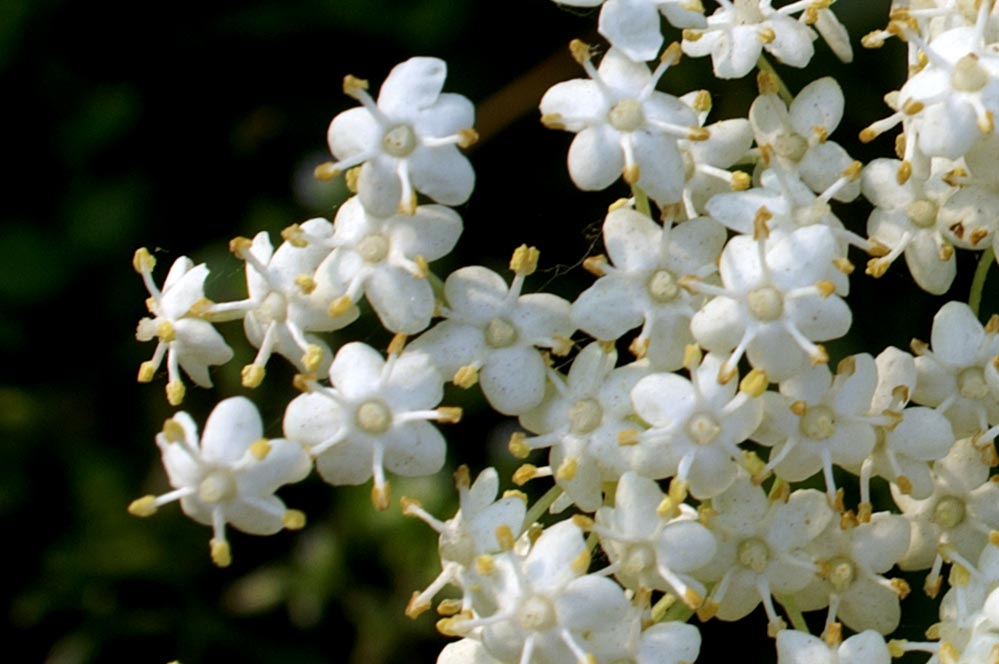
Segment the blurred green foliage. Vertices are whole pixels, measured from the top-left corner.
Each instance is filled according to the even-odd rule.
[[[282,492],[290,505],[307,509],[311,522],[304,532],[257,539],[233,533],[234,565],[219,571],[208,560],[208,531],[171,508],[144,522],[125,514],[130,498],[167,488],[152,438],[170,412],[160,382],[136,386],[135,369],[153,351],[132,338],[146,294],[129,261],[135,247],[148,245],[160,259],[160,276],[179,254],[210,263],[209,295],[219,300],[242,298],[242,265],[225,253],[226,240],[325,214],[346,194],[341,183],[315,183],[311,167],[327,158],[324,136],[330,118],[353,104],[339,90],[346,72],[379,82],[394,64],[414,54],[438,55],[449,61],[448,88],[476,101],[484,139],[472,154],[480,185],[462,212],[466,227],[459,254],[443,262],[442,272],[474,261],[500,268],[513,247],[527,240],[542,248],[542,272],[531,285],[572,297],[591,280],[577,266],[599,235],[601,208],[625,191],[574,194],[564,168],[568,136],[540,128],[534,109],[546,86],[580,74],[563,49],[572,36],[594,40],[595,12],[562,10],[549,0],[521,0],[502,4],[465,0],[252,0],[142,5],[121,0],[0,0],[0,77],[5,92],[5,173],[0,228],[0,511],[8,533],[7,574],[0,580],[10,647],[20,661],[58,664],[234,661],[272,663],[433,661],[442,643],[428,614],[412,622],[401,613],[412,590],[425,586],[438,572],[435,534],[420,523],[371,509],[367,487],[333,490],[314,478]],[[867,281],[853,291],[858,330],[836,348],[842,353],[907,342],[913,328],[927,333],[934,300],[914,297],[904,269],[896,268],[874,289]],[[450,390],[446,403],[467,407],[466,421],[447,430],[452,464],[500,465],[506,478],[513,467],[502,430],[474,394]],[[848,112],[840,133],[847,138],[884,112],[879,96],[901,81],[901,67],[883,67],[892,45],[876,55],[861,53],[853,71],[825,56],[809,71],[864,78],[864,85],[848,92]],[[694,61],[665,77],[671,93],[711,86],[720,118],[744,113],[754,93],[751,80],[720,89],[707,83],[708,63]],[[436,477],[394,484],[395,495],[417,495],[431,512],[447,518],[455,502],[446,470]],[[200,422],[219,397],[239,393],[238,368],[252,353],[244,345],[234,363],[216,372],[217,393],[190,390],[184,407]],[[274,370],[268,385],[250,396],[261,406],[269,434],[278,436],[291,373]],[[839,3],[855,37],[882,24],[882,9],[872,3]],[[388,337],[364,322],[345,334],[382,346]],[[906,315],[879,320],[886,298],[909,297]],[[763,652],[769,648],[759,619],[747,627]],[[857,156],[866,159],[890,151],[890,136]],[[783,69],[795,90],[810,79]],[[721,653],[708,641],[703,662]],[[224,330],[235,340],[241,336],[236,324]],[[862,232],[864,218],[844,220]]]

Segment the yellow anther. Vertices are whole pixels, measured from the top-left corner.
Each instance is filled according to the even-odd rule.
[[[582,514],[576,514],[571,517],[572,522],[584,532],[590,532],[594,526],[594,521],[592,518]]]
[[[316,374],[312,373],[300,374],[293,376],[292,384],[294,388],[304,393],[310,393],[313,389],[313,385],[317,379]]]
[[[704,34],[704,30],[690,29],[682,29],[682,40],[689,42],[695,42],[701,39]]]
[[[361,167],[357,166],[347,170],[345,174],[345,185],[350,192],[356,194],[358,191],[358,184]]]
[[[139,517],[147,517],[155,514],[158,508],[155,503],[156,496],[152,495],[146,495],[131,502],[128,507],[129,514]]]
[[[581,575],[587,572],[590,566],[591,560],[591,556],[589,550],[583,550],[570,564],[570,569],[578,575]]]
[[[756,240],[769,237],[769,229],[767,224],[773,217],[772,212],[765,206],[761,206],[755,213],[753,221],[753,238]]]
[[[504,491],[501,498],[514,498],[520,500],[526,504],[528,501],[528,496],[524,492],[513,489]]]
[[[467,489],[470,487],[471,483],[470,471],[467,465],[461,464],[454,472],[452,476],[456,488],[460,491],[463,489]]]
[[[584,269],[598,277],[602,276],[606,273],[604,268],[608,265],[607,258],[603,255],[590,256],[584,260],[582,265]]]
[[[231,239],[229,245],[229,251],[234,254],[238,258],[243,259],[246,252],[250,251],[253,242],[248,238],[241,236]]]
[[[392,355],[400,355],[404,349],[407,339],[407,335],[403,333],[398,333],[393,336],[387,348],[387,354]]]
[[[701,363],[703,354],[699,345],[695,344],[687,344],[684,349],[682,361],[682,366],[689,371],[694,371]]]
[[[417,269],[415,275],[417,278],[422,279],[426,278],[430,272],[429,264],[425,258],[421,255],[416,255],[413,260]]]
[[[164,437],[168,442],[173,443],[181,442],[186,439],[186,435],[182,426],[177,420],[170,418],[165,421],[162,431]]]
[[[165,387],[166,396],[169,404],[176,407],[182,403],[186,393],[186,389],[183,383],[179,380],[168,381]]]
[[[907,651],[905,646],[908,642],[906,640],[898,639],[890,639],[887,644],[891,657],[895,659],[903,657]]]
[[[243,366],[241,373],[241,382],[244,388],[257,388],[262,382],[266,373],[265,366],[255,363]]]
[[[487,554],[483,554],[476,557],[475,564],[476,571],[483,576],[490,576],[495,570],[495,565],[493,557]]]
[[[942,180],[950,186],[955,187],[960,186],[969,175],[965,169],[960,167],[955,167],[942,176]]]
[[[811,353],[809,357],[810,361],[813,365],[819,365],[829,363],[829,356],[827,351],[822,344],[816,344],[815,348]]]
[[[466,365],[457,370],[452,380],[456,386],[466,389],[470,388],[478,382],[478,369],[472,365]]]
[[[511,436],[508,443],[508,448],[510,452],[515,458],[522,459],[526,458],[532,449],[526,444],[526,435],[522,432],[514,432]]]
[[[152,381],[155,375],[156,367],[154,363],[150,361],[145,361],[140,364],[137,377],[138,382],[143,383],[147,383]]]
[[[697,91],[690,106],[696,111],[700,113],[705,113],[711,110],[713,102],[709,91],[703,89],[698,91]]]
[[[738,371],[736,367],[729,365],[728,362],[724,362],[719,368],[719,370],[716,379],[719,384],[723,385],[728,383],[738,375]]]
[[[260,438],[249,446],[249,451],[254,458],[258,461],[263,461],[268,456],[271,451],[273,446],[271,444],[266,438]]]
[[[704,597],[699,594],[698,592],[691,588],[687,588],[683,594],[682,600],[687,607],[695,610],[701,606],[704,601]]]
[[[896,156],[899,160],[903,160],[906,152],[906,137],[904,133],[896,135],[894,143],[894,148]],[[946,174],[943,179],[946,181]]]
[[[463,414],[463,411],[461,407],[446,407],[438,407],[436,411],[439,417],[438,421],[442,423],[447,423],[451,424],[460,422]]]
[[[838,622],[834,622],[829,624],[823,632],[822,637],[823,641],[831,648],[838,648],[842,641],[842,625]]]
[[[551,349],[552,354],[558,357],[565,357],[571,352],[574,345],[573,341],[569,338],[562,335],[554,335],[553,338],[554,344]]]
[[[495,528],[495,535],[500,548],[503,551],[509,551],[513,549],[515,544],[516,539],[514,534],[509,525],[503,524]]]
[[[290,225],[281,231],[281,237],[292,246],[300,248],[307,247],[308,243],[303,230],[299,224],[295,223]]]
[[[559,466],[555,474],[556,480],[563,481],[570,481],[575,478],[578,468],[578,462],[576,458],[567,456]]]
[[[450,637],[460,637],[464,636],[464,631],[461,624],[467,622],[467,618],[461,615],[457,615],[452,617],[443,618],[437,621],[436,628],[442,635]]]
[[[680,43],[676,42],[672,42],[666,48],[660,58],[660,62],[672,66],[678,64],[682,56],[682,51]]]
[[[640,431],[633,429],[629,429],[618,432],[617,437],[618,446],[629,446],[638,444],[640,441]]]
[[[709,139],[711,135],[710,131],[707,128],[691,126],[688,130],[686,137],[689,140],[697,142],[705,141]]]
[[[719,604],[712,600],[706,599],[697,610],[696,614],[701,622],[704,622],[714,617],[717,613],[719,608]]]
[[[635,358],[640,360],[646,357],[650,343],[650,338],[635,337],[629,345],[629,351]]]
[[[797,416],[800,417],[804,416],[808,412],[808,407],[806,401],[798,400],[791,403],[789,407],[790,411]]]
[[[323,180],[332,180],[339,176],[341,172],[336,166],[334,162],[328,161],[318,165],[314,168],[313,175],[316,179]]]
[[[739,388],[741,392],[753,397],[759,397],[766,391],[769,384],[769,379],[764,371],[758,368],[754,368],[740,381]]]
[[[687,499],[689,484],[685,481],[674,476],[670,483],[668,491],[668,497],[677,505],[681,504]]]
[[[307,520],[304,512],[296,509],[287,509],[282,517],[282,523],[284,528],[288,530],[300,530],[304,528]]]
[[[825,298],[835,293],[836,287],[834,283],[827,280],[822,280],[824,281],[819,281],[816,285],[820,292],[820,297]]]
[[[989,230],[981,227],[976,227],[969,235],[969,240],[972,245],[977,245],[984,239],[989,235]]]
[[[135,271],[141,274],[150,272],[154,269],[156,262],[155,258],[150,253],[147,248],[141,247],[134,252],[133,259],[133,267]]]
[[[779,90],[779,84],[776,78],[770,72],[761,70],[757,75],[756,81],[758,90],[760,95],[777,94]]]
[[[537,467],[531,464],[523,464],[515,471],[512,477],[513,483],[518,486],[521,486],[532,479],[538,476],[538,471]]]
[[[878,135],[877,131],[870,127],[867,127],[859,132],[858,139],[863,143],[869,143],[876,139]]]
[[[608,213],[613,212],[619,209],[625,208],[629,209],[633,209],[632,203],[630,199],[626,198],[619,198],[609,205],[607,209]]]
[[[407,496],[400,497],[401,510],[404,516],[413,517],[418,516],[420,510],[422,510],[422,504],[418,499]]]
[[[984,327],[986,333],[993,335],[999,333],[999,314],[992,314],[987,321]]]
[[[820,126],[816,126],[812,128],[812,132],[816,138],[819,143],[825,143],[828,139],[829,134],[827,128]]]
[[[993,111],[986,111],[984,117],[979,118],[976,124],[979,129],[982,133],[989,134],[993,133],[995,127],[995,123]]]
[[[578,39],[573,39],[569,45],[570,52],[575,61],[581,65],[590,60],[591,58],[591,46]]]
[[[945,641],[940,643],[938,654],[939,660],[942,664],[957,664],[960,659],[960,653],[954,644],[948,641]]]
[[[663,518],[672,518],[678,516],[680,512],[678,504],[668,496],[664,496],[656,509],[656,514]]]
[[[398,211],[401,214],[411,216],[416,213],[418,205],[418,200],[415,191],[408,196],[400,200]]]
[[[881,48],[885,42],[885,36],[883,31],[879,30],[875,30],[865,35],[861,38],[861,43],[864,48],[873,49]]]
[[[759,475],[765,469],[766,463],[754,452],[750,450],[743,450],[741,456],[740,462],[743,468],[751,475]]]
[[[324,353],[321,346],[314,344],[309,344],[301,359],[302,364],[306,371],[310,373],[317,371],[322,363]]]
[[[368,81],[349,74],[343,78],[343,92],[349,96],[357,98],[360,92],[368,89],[369,85]]]
[[[905,599],[910,594],[911,590],[909,585],[903,578],[894,578],[890,580],[889,584],[893,592],[901,599]]]
[[[164,343],[170,343],[176,339],[176,332],[171,322],[167,320],[162,320],[156,327],[156,334],[160,341]]]
[[[548,113],[546,114],[542,114],[541,118],[541,122],[546,128],[556,130],[565,130],[566,126],[563,122],[563,116],[559,113]]]
[[[474,128],[465,128],[457,131],[458,139],[458,146],[464,149],[472,146],[479,141],[479,133]]]
[[[881,278],[887,271],[891,264],[890,262],[882,258],[872,258],[867,263],[865,274],[872,276],[874,278]]]
[[[991,546],[995,547],[999,547],[999,531],[991,530],[989,534],[988,541]]]
[[[526,276],[530,275],[536,270],[539,256],[539,251],[534,247],[530,247],[524,244],[515,249],[509,264],[509,268],[516,274]]]
[[[910,343],[910,349],[915,355],[920,356],[926,354],[929,350],[929,345],[925,342],[919,339],[913,338]],[[999,369],[999,364],[997,364],[995,368]]]
[[[906,183],[910,178],[912,174],[912,164],[907,161],[902,161],[897,171],[896,178],[897,182],[901,185]]]
[[[776,38],[776,32],[770,27],[761,29],[758,33],[758,37],[761,42],[765,44],[769,44],[773,42]]]
[[[383,485],[380,486],[376,485],[372,487],[371,494],[372,503],[377,511],[384,511],[388,509],[391,503],[391,486],[387,480]]]
[[[210,542],[210,550],[211,558],[215,565],[222,568],[227,567],[231,564],[231,551],[229,543],[224,540],[218,540],[212,539]]]
[[[300,274],[295,278],[294,282],[305,296],[313,293],[317,287],[317,282],[311,275],[305,274]]]
[[[833,501],[833,509],[838,513],[843,513],[845,510],[845,490],[842,488],[838,488],[835,494]]]
[[[900,491],[903,495],[910,495],[913,488],[911,482],[907,476],[903,475],[899,475],[896,479],[895,483],[898,487]]]
[[[337,318],[346,314],[350,311],[353,306],[353,303],[348,295],[342,295],[334,300],[329,306],[327,311],[329,318]]]
[[[743,191],[749,189],[752,183],[752,179],[750,175],[742,171],[736,171],[731,174],[730,185],[731,190],[736,191]]]
[[[462,609],[463,601],[459,599],[453,599],[449,598],[447,599],[443,599],[438,605],[436,610],[439,615],[446,616],[452,616],[458,614]]]
[[[407,617],[414,619],[423,613],[431,607],[430,601],[425,598],[421,599],[421,593],[414,591],[406,607],[404,612]]]

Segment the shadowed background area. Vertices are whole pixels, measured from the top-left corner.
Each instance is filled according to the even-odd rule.
[[[435,55],[449,61],[448,89],[476,102],[481,142],[469,153],[479,179],[471,201],[460,208],[466,228],[457,253],[435,267],[442,276],[462,264],[483,263],[501,271],[514,247],[526,241],[541,248],[541,271],[527,285],[572,298],[593,280],[578,265],[598,240],[604,208],[626,190],[574,194],[564,166],[570,135],[542,129],[535,110],[540,96],[552,83],[582,75],[564,47],[573,36],[596,42],[596,12],[561,9],[548,0],[516,0],[511,3],[435,0],[302,0],[143,4],[116,1],[0,0],[0,78],[4,90],[5,170],[0,229],[0,512],[8,533],[7,572],[0,581],[9,650],[21,661],[54,664],[235,661],[269,663],[433,661],[442,644],[429,614],[411,622],[401,613],[412,590],[425,586],[438,572],[433,531],[392,511],[374,513],[365,487],[332,489],[315,478],[280,492],[291,507],[304,508],[311,520],[305,531],[262,539],[231,532],[234,566],[218,571],[208,559],[209,529],[192,523],[175,505],[144,522],[124,512],[131,498],[168,488],[152,438],[172,411],[162,394],[163,379],[137,386],[135,370],[153,351],[133,338],[146,294],[129,261],[135,248],[147,245],[158,259],[157,282],[181,254],[209,264],[208,296],[219,301],[243,298],[242,264],[225,252],[228,239],[327,215],[346,194],[342,182],[320,183],[311,178],[312,167],[329,158],[324,135],[331,117],[354,104],[339,89],[344,73],[371,79],[373,92],[393,65],[412,55]],[[836,137],[863,161],[891,151],[891,135],[864,149],[854,146],[857,130],[887,112],[879,97],[901,81],[902,66],[884,67],[880,58],[902,59],[898,43],[874,54],[858,52],[859,67],[842,67],[821,43],[809,75],[782,69],[793,91],[826,72],[844,80],[849,112]],[[853,290],[858,331],[835,348],[840,354],[907,342],[915,328],[925,337],[938,302],[913,297],[905,315],[878,321],[884,302],[914,293],[901,264],[874,287]],[[466,420],[447,429],[450,464],[497,465],[506,480],[515,466],[504,448],[509,430],[486,412],[477,394],[449,390],[445,403],[466,406]],[[745,113],[755,92],[752,81],[711,84],[709,62],[686,62],[660,86],[675,95],[705,86],[715,92],[716,119]],[[248,393],[239,384],[239,367],[253,358],[237,323],[222,326],[237,359],[213,373],[215,392],[190,388],[184,406],[199,423],[223,396]],[[275,360],[264,387],[248,395],[261,407],[268,435],[279,436],[281,415],[291,395],[291,372]],[[447,469],[434,478],[394,483],[394,494],[418,496],[432,513],[449,518],[455,505]],[[854,39],[883,23],[877,7],[854,2],[840,12]],[[368,316],[333,342],[360,339],[383,349],[388,338]],[[771,652],[761,617],[746,626],[762,652]],[[707,638],[701,662],[717,661],[724,643]],[[843,220],[862,233],[865,216]],[[847,76],[864,81],[852,89]]]

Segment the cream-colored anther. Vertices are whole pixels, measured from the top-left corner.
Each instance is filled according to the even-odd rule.
[[[250,454],[258,461],[263,461],[270,453],[273,447],[267,439],[261,438],[254,442],[249,448]]]
[[[757,35],[760,41],[765,44],[769,44],[776,40],[776,32],[771,28],[765,28],[758,31]]]
[[[176,443],[184,441],[187,438],[185,432],[182,426],[177,420],[170,418],[165,421],[162,431],[164,438],[170,443]]]
[[[296,285],[304,295],[309,295],[314,292],[317,287],[317,282],[311,275],[305,274],[301,274],[295,277],[294,282]]]
[[[563,481],[570,481],[574,479],[578,471],[578,462],[576,458],[571,456],[565,458],[559,466],[555,473],[556,480]]]
[[[753,397],[759,397],[766,391],[769,384],[769,379],[766,373],[762,370],[758,368],[754,368],[740,381],[739,388],[741,392]]]
[[[470,388],[478,382],[478,369],[474,366],[468,365],[458,369],[452,379],[454,384],[459,387],[466,389]]]
[[[304,369],[309,373],[317,371],[322,363],[323,357],[323,350],[321,346],[314,344],[309,344],[301,359]]]
[[[129,514],[139,517],[147,517],[156,513],[157,509],[155,502],[157,496],[151,495],[146,495],[131,502],[128,507]]]
[[[140,364],[137,377],[137,381],[141,383],[147,383],[152,381],[155,375],[156,367],[154,363],[150,361],[145,361]]]
[[[371,497],[372,503],[377,511],[384,511],[388,509],[391,504],[391,486],[387,481],[381,486],[373,485],[371,492]]]
[[[241,371],[241,382],[244,387],[252,389],[258,387],[262,382],[265,376],[266,371],[264,366],[259,364],[251,364],[243,367]]]
[[[231,563],[231,549],[229,543],[223,540],[218,540],[212,539],[210,542],[210,552],[211,558],[214,564],[219,567],[228,567]]]
[[[156,335],[162,343],[170,343],[176,339],[176,333],[174,327],[171,322],[167,320],[164,320],[156,325]]]
[[[529,276],[536,270],[539,257],[539,252],[537,248],[523,244],[514,251],[509,264],[509,269],[518,275]]]
[[[373,400],[362,403],[357,409],[355,416],[355,423],[363,432],[375,435],[384,433],[391,428],[393,418],[390,409],[382,402]]]
[[[336,166],[334,162],[328,161],[315,167],[313,171],[313,176],[319,180],[331,180],[339,176],[341,172]]]
[[[361,91],[365,91],[368,89],[369,85],[368,81],[349,74],[344,77],[342,87],[344,93],[355,98]]]
[[[479,133],[474,129],[470,127],[461,129],[457,133],[457,143],[460,148],[466,149],[477,143],[479,139]]]
[[[302,511],[294,509],[287,509],[282,517],[282,524],[285,529],[290,530],[300,530],[305,527],[307,520],[306,516]]]
[[[582,64],[590,60],[591,58],[591,46],[578,39],[572,39],[569,45],[570,53],[577,63]]]
[[[566,127],[563,121],[563,116],[558,113],[549,113],[541,115],[541,123],[547,128],[557,130],[565,130]]]
[[[134,270],[140,274],[151,272],[154,268],[156,264],[156,260],[144,246],[134,251],[132,264]]]
[[[169,404],[173,406],[177,406],[181,404],[186,394],[186,386],[179,380],[172,380],[167,383],[165,387],[166,396]]]
[[[348,295],[343,295],[332,301],[328,308],[327,313],[330,318],[336,318],[344,315],[350,310],[353,305],[353,303]]]

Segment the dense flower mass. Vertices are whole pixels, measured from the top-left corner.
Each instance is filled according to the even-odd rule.
[[[757,609],[764,613],[780,664],[884,664],[907,653],[927,664],[993,664],[999,651],[999,315],[982,322],[980,308],[986,275],[999,248],[999,13],[992,2],[895,2],[886,26],[863,39],[867,47],[898,37],[907,44],[909,79],[884,97],[894,113],[861,131],[861,141],[901,125],[895,154],[856,162],[836,133],[852,93],[829,75],[790,92],[770,61],[805,69],[820,37],[846,63],[853,57],[850,39],[828,0],[801,0],[774,7],[770,0],[717,0],[710,13],[696,0],[563,0],[563,5],[599,7],[598,32],[609,41],[607,48],[573,41],[569,48],[587,77],[556,83],[540,99],[541,123],[574,134],[566,157],[571,181],[582,191],[620,190],[601,217],[603,248],[580,261],[597,278],[571,300],[543,291],[523,292],[538,267],[538,250],[521,244],[509,262],[510,280],[482,264],[434,274],[430,264],[455,248],[464,221],[452,207],[468,201],[476,178],[461,149],[474,143],[474,109],[465,96],[442,92],[447,65],[429,56],[409,59],[388,74],[375,100],[366,81],[347,76],[343,88],[362,105],[335,116],[327,140],[335,161],[317,168],[320,179],[344,176],[353,195],[325,217],[287,226],[276,249],[266,231],[229,246],[245,262],[247,297],[223,303],[205,297],[207,266],[179,258],[160,289],[152,279],[153,259],[144,249],[133,261],[150,294],[136,337],[159,342],[138,380],[152,380],[164,359],[167,365],[167,397],[174,406],[184,397],[181,369],[199,386],[210,387],[212,369],[235,355],[213,324],[240,318],[249,343],[258,349],[241,371],[245,388],[258,387],[273,354],[287,358],[301,392],[286,405],[282,438],[266,439],[257,409],[244,396],[222,400],[199,435],[193,419],[183,412],[168,420],[156,440],[173,491],[132,502],[130,512],[143,517],[178,499],[184,513],[213,527],[211,558],[230,564],[227,525],[254,534],[304,527],[304,516],[273,495],[281,485],[301,481],[314,467],[329,485],[372,484],[372,501],[379,511],[394,506],[386,473],[421,478],[439,473],[449,458],[444,432],[433,423],[457,422],[463,410],[441,405],[447,387],[478,388],[462,396],[513,419],[506,431],[508,451],[522,462],[508,481],[516,486],[548,484],[548,493],[534,501],[491,468],[454,472],[460,508],[447,520],[437,520],[416,496],[401,499],[402,513],[424,520],[437,533],[440,570],[407,604],[412,618],[436,606],[441,632],[458,640],[442,648],[439,664],[678,664],[693,661],[701,647],[699,628],[687,620],[740,621]],[[903,255],[916,286],[950,299],[912,338],[911,353],[896,347],[864,349],[861,335],[841,341],[856,325],[871,324],[851,307],[853,292],[877,290],[875,280]],[[759,95],[737,116],[707,122],[712,107],[710,92],[674,96],[659,88],[683,56],[710,56],[718,78],[741,78],[756,69]],[[891,638],[908,618],[909,583],[893,569],[923,574],[924,592],[941,598],[938,619],[920,642]],[[969,298],[955,292],[961,263],[956,250],[982,253]],[[369,306],[371,319],[395,336],[384,350],[369,329],[353,331]],[[850,206],[860,197],[870,204],[861,215]]]

